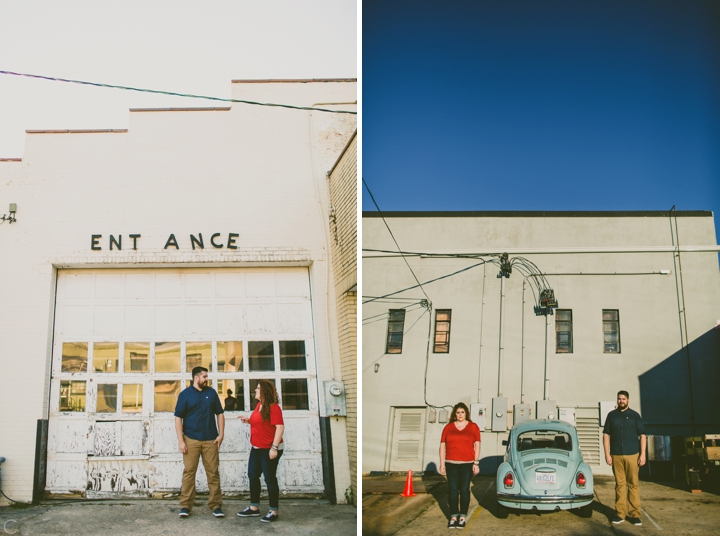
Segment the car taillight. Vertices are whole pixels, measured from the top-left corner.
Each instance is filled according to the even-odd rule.
[[[577,475],[577,483],[578,487],[585,487],[585,486],[587,482],[585,475],[581,472],[580,471]]]
[[[509,488],[513,487],[514,483],[514,479],[513,475],[509,471],[504,478],[503,482],[505,487]]]

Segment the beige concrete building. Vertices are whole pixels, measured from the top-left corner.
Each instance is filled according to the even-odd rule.
[[[330,248],[330,204],[326,177],[356,131],[356,115],[319,110],[355,111],[356,80],[328,80],[232,81],[233,99],[301,106],[304,110],[238,104],[221,108],[131,110],[128,130],[28,132],[24,158],[0,162],[0,202],[16,204],[16,221],[0,226],[0,297],[0,365],[6,378],[0,393],[0,455],[8,459],[2,466],[2,490],[11,498],[25,502],[46,494],[90,497],[147,497],[179,490],[182,465],[173,423],[174,400],[190,379],[190,369],[204,364],[223,401],[231,388],[244,412],[254,408],[252,392],[258,379],[271,379],[278,387],[285,416],[285,452],[278,471],[282,493],[323,494],[342,503],[351,484],[345,417],[338,419],[336,387],[342,382]],[[235,495],[247,489],[248,430],[231,410],[227,415],[220,467],[223,491]],[[199,469],[199,490],[207,489],[203,469]]]
[[[363,471],[433,470],[437,465],[440,434],[453,404],[464,401],[483,431],[481,471],[494,473],[505,450],[501,444],[513,422],[550,415],[577,425],[584,457],[597,474],[611,473],[602,456],[601,429],[606,413],[614,408],[617,390],[629,390],[631,407],[642,413],[649,435],[688,435],[720,432],[720,284],[717,243],[712,213],[700,211],[678,212],[415,212],[383,214],[405,255],[403,260],[378,213],[363,213]]]

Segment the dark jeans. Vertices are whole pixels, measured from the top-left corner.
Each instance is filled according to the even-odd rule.
[[[466,516],[469,508],[470,498],[470,483],[472,476],[472,471],[473,463],[466,463],[458,464],[445,462],[449,491],[449,498],[448,503],[451,516]],[[458,511],[458,494],[460,499],[460,508]]]
[[[278,464],[283,452],[282,450],[278,450],[278,456],[274,459],[270,459],[269,455],[270,449],[261,449],[251,448],[248,467],[248,475],[250,483],[251,506],[259,506],[261,490],[260,477],[262,473],[267,486],[269,498],[269,509],[277,511],[279,500],[279,487],[276,475]]]

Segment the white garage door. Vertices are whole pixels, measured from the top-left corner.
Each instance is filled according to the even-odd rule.
[[[226,412],[226,430],[220,458],[221,483],[224,492],[248,490],[247,463],[249,452],[249,429],[236,418],[242,411],[250,411],[256,403],[251,397],[258,379],[271,379],[278,388],[285,417],[285,451],[278,474],[282,491],[323,492],[323,485],[312,316],[307,268],[278,268],[274,269],[210,269],[62,270],[58,275],[52,369],[46,490],[55,493],[81,492],[90,497],[146,496],[154,492],[177,491],[181,487],[182,456],[178,451],[173,412],[178,393],[190,384],[190,371],[197,365],[205,366],[222,402],[232,390],[238,409]],[[197,479],[198,492],[208,490],[201,463]]]

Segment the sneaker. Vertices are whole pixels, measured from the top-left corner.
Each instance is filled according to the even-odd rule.
[[[279,518],[278,514],[271,511],[269,512],[263,517],[262,517],[260,521],[263,522],[274,522],[278,520]]]
[[[186,508],[181,508],[179,513],[179,517],[184,518],[188,517],[189,515],[189,510]]]
[[[630,523],[636,526],[641,526],[642,524],[641,520],[639,518],[629,517],[628,516],[627,521]]]
[[[465,528],[466,524],[466,520],[458,520],[455,526],[457,529],[461,529]]]
[[[260,516],[259,510],[254,510],[249,507],[248,507],[242,511],[237,513],[237,516],[242,517],[251,517]]]
[[[448,522],[447,528],[449,529],[453,529],[456,528],[457,520],[457,518],[450,518]]]
[[[225,517],[225,515],[221,509],[222,508],[216,508],[213,512],[213,514],[214,516],[219,518],[221,517]]]
[[[619,524],[625,521],[626,520],[618,516],[614,516],[611,520],[613,524]]]

